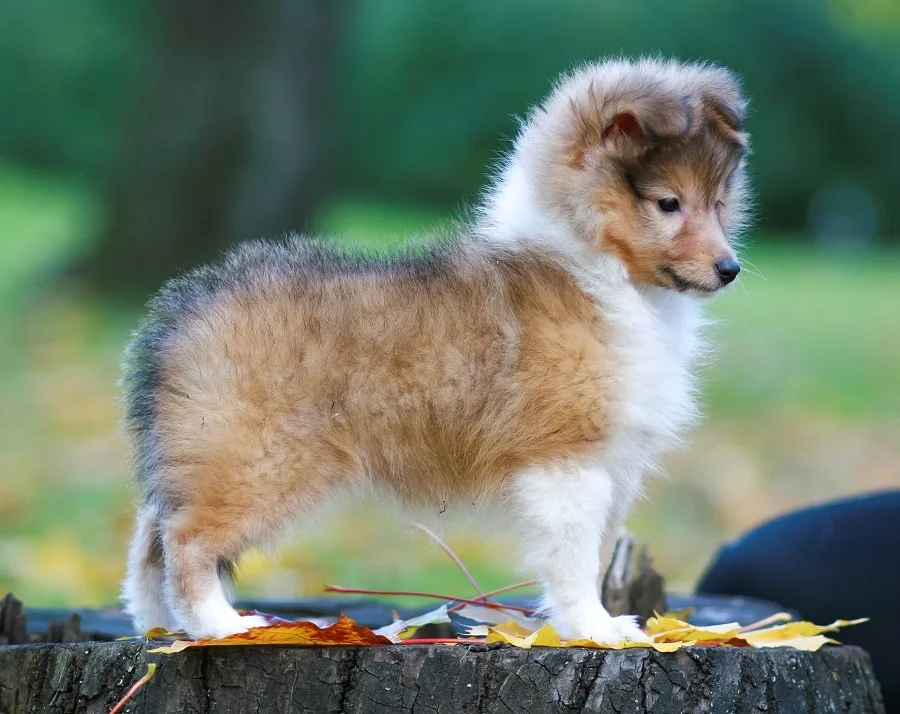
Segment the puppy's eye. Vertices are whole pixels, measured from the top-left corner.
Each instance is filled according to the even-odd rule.
[[[720,211],[725,208],[725,205],[723,201],[720,200],[716,202],[715,207],[717,211]]]
[[[669,213],[678,211],[680,207],[678,199],[673,197],[668,197],[657,200],[658,207],[664,212]]]

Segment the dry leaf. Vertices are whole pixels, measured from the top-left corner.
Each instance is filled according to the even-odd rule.
[[[533,646],[554,647],[561,647],[562,643],[556,631],[549,625],[545,625],[525,636],[515,635],[511,631],[521,632],[520,626],[511,621],[506,625],[511,625],[511,628],[506,629],[502,626],[488,628],[487,643],[504,642],[526,650]]]
[[[117,638],[116,641],[125,641],[141,639],[161,639],[169,637],[182,637],[187,635],[182,631],[176,632],[170,631],[163,627],[155,627],[146,631],[144,634],[136,636],[129,636]]]
[[[371,629],[357,625],[352,619],[342,615],[334,625],[322,628],[311,622],[297,622],[283,621],[266,627],[254,628],[246,632],[218,639],[179,640],[168,646],[159,647],[148,651],[152,653],[172,654],[193,647],[246,645],[288,645],[301,646],[305,645],[326,646],[366,646],[392,644],[391,639],[374,633]]]
[[[826,632],[834,632],[843,627],[856,625],[868,622],[868,617],[854,620],[837,620],[829,625],[819,626],[809,622],[799,621],[748,632],[743,634],[744,638],[760,642],[766,641],[771,642],[783,641],[789,639],[819,635]]]
[[[845,627],[863,623],[866,619],[836,621],[829,625],[820,626],[809,622],[792,622],[756,629],[743,629],[735,622],[698,628],[675,616],[656,616],[648,619],[645,629],[651,642],[624,641],[612,644],[603,644],[584,639],[566,641],[545,621],[518,613],[474,605],[467,605],[459,610],[460,616],[484,623],[469,628],[465,635],[484,639],[489,643],[500,642],[524,649],[535,647],[581,647],[615,650],[635,648],[653,649],[660,652],[672,652],[687,646],[790,647],[801,650],[816,651],[826,644],[837,643],[823,634]],[[255,611],[242,612],[263,617],[271,625],[221,639],[178,640],[169,645],[150,650],[155,653],[175,653],[191,647],[241,645],[290,645],[325,646],[334,645],[367,646],[399,643],[412,636],[416,629],[427,624],[450,622],[447,605],[408,620],[399,619],[375,631],[360,626],[343,614],[336,623],[303,621],[293,622]],[[176,635],[159,627],[144,633],[148,639]],[[784,619],[785,615],[779,614],[760,622],[757,626]]]
[[[519,624],[530,632],[538,629],[545,624],[545,621],[539,618],[529,616],[517,611],[486,607],[481,605],[466,604],[455,613],[460,617],[489,625],[498,625],[512,620]]]
[[[693,646],[790,647],[801,650],[814,651],[835,641],[822,635],[842,627],[863,623],[865,619],[848,621],[840,620],[826,626],[820,626],[807,622],[793,622],[760,630],[740,633],[740,624],[732,623],[702,627],[697,627],[674,617],[657,616],[648,620],[646,630],[652,642],[641,642],[626,640],[613,644],[603,644],[585,639],[562,641],[552,626],[545,624],[534,630],[524,627],[515,619],[493,625],[481,625],[469,628],[468,636],[485,637],[488,643],[501,642],[525,649],[533,647],[582,647],[615,650],[635,648],[653,649],[659,652],[673,652],[683,647]]]
[[[739,636],[740,624],[736,622],[704,627],[696,627],[688,623],[673,617],[656,616],[648,619],[646,626],[647,634],[652,638],[654,643],[682,643],[687,641],[705,645],[723,644],[728,643]]]
[[[390,624],[375,630],[374,634],[386,637],[395,642],[412,637],[416,630],[420,627],[430,624],[450,623],[447,605],[443,604],[438,608],[417,617],[406,620],[399,619],[396,612],[394,612],[395,621]]]

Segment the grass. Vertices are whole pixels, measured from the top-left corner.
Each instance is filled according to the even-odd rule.
[[[768,241],[748,252],[762,277],[745,275],[736,289],[714,301],[716,361],[706,372],[707,421],[693,433],[688,449],[667,459],[668,480],[652,482],[632,521],[633,530],[650,543],[659,567],[674,587],[689,588],[718,543],[746,527],[783,510],[836,496],[892,485],[900,482],[900,332],[895,326],[900,254],[835,255]],[[138,312],[79,294],[47,292],[45,278],[88,246],[85,239],[96,225],[97,211],[85,187],[0,166],[0,299],[0,502],[0,593],[11,589],[32,605],[103,605],[115,599],[131,523],[133,494],[116,425],[118,359]],[[396,513],[380,504],[364,504],[360,510],[329,515],[290,541],[278,559],[254,552],[242,562],[241,594],[284,598],[320,594],[323,583],[362,587],[471,592],[465,580],[438,548],[404,526]],[[322,213],[320,229],[382,248],[392,237],[439,225],[443,216],[430,210],[346,202]],[[517,580],[513,544],[502,533],[489,540],[491,513],[485,513],[481,529],[454,519],[444,534],[486,589]]]

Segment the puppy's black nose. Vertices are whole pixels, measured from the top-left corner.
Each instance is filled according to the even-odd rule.
[[[728,284],[736,278],[741,269],[739,264],[736,260],[730,259],[722,260],[715,264],[715,268],[724,285]]]

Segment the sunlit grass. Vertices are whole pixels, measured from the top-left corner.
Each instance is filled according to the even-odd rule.
[[[688,450],[667,460],[671,479],[649,485],[651,500],[638,508],[632,525],[649,542],[662,570],[677,586],[688,587],[717,544],[737,530],[791,506],[900,482],[900,333],[895,312],[900,296],[900,256],[893,254],[838,255],[769,243],[748,253],[765,279],[749,275],[711,306],[720,323],[712,330],[720,358],[707,371],[707,420],[692,436]],[[0,592],[12,589],[32,605],[112,603],[122,572],[134,497],[117,428],[117,377],[120,352],[138,316],[137,308],[104,303],[83,295],[45,292],[46,279],[87,246],[98,215],[85,189],[56,179],[0,168],[0,364]],[[255,553],[245,559],[241,593],[283,598],[316,595],[327,582],[361,587],[467,591],[466,582],[441,551],[379,504],[367,503],[353,513],[326,517],[289,541],[278,568],[271,557]],[[437,211],[346,202],[322,214],[319,229],[380,249],[393,237],[439,226],[444,217]],[[502,535],[491,541],[461,525],[447,533],[451,543],[487,589],[517,579],[511,542]]]

